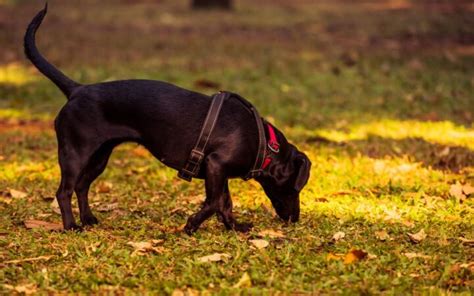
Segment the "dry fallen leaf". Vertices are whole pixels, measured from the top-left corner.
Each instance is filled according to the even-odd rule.
[[[96,252],[98,249],[98,248],[101,244],[101,242],[94,242],[94,243],[86,245],[85,250],[86,250],[86,254],[89,256],[91,256],[91,254]]]
[[[367,259],[371,260],[374,259],[378,258],[378,256],[374,254],[370,254],[370,252],[367,256]]]
[[[328,253],[328,254],[326,258],[327,261],[336,260],[334,261],[342,260],[343,258],[344,264],[351,264],[357,261],[362,260],[369,257],[367,256],[370,254],[362,250],[352,249],[346,254],[338,254]],[[376,258],[376,256],[372,255],[370,256],[372,257],[368,259],[371,259]]]
[[[216,89],[220,87],[220,85],[218,82],[210,81],[212,80],[203,79],[199,79],[194,82],[195,87],[202,88],[211,88]]]
[[[8,197],[0,195],[0,202],[2,202],[6,204],[10,204],[12,202],[12,198],[10,197]]]
[[[474,186],[469,185],[471,184],[466,184],[464,185],[463,186],[463,192],[466,196],[467,197],[468,197],[473,194],[474,194]]]
[[[285,238],[285,234],[282,233],[284,232],[277,230],[277,231],[269,229],[267,229],[259,232],[258,235],[261,237],[278,238]]]
[[[132,151],[133,154],[140,157],[146,157],[150,155],[150,153],[145,147],[141,146],[136,146]]]
[[[390,238],[390,237],[386,231],[384,230],[380,230],[382,231],[376,231],[375,233],[375,237],[380,240],[383,241],[389,240]]]
[[[375,160],[373,164],[373,169],[376,174],[381,174],[386,170],[386,166],[384,161],[380,160]]]
[[[200,295],[200,292],[196,290],[189,288],[185,289],[187,290],[176,289],[172,292],[171,296],[196,296]]]
[[[425,239],[427,236],[424,230],[425,229],[421,229],[420,231],[414,234],[410,233],[408,233],[408,235],[412,242],[417,243],[418,243]]]
[[[55,198],[56,197],[47,195],[45,196],[41,196],[44,201],[53,201]]]
[[[51,202],[50,206],[53,212],[57,214],[61,214],[61,213],[58,202],[57,203],[57,199],[55,199]]]
[[[362,250],[352,249],[345,255],[344,260],[344,264],[351,264],[357,261],[359,261],[364,259],[367,257],[368,253]]]
[[[100,182],[97,187],[97,192],[102,193],[109,193],[113,187],[113,184],[110,182],[109,182],[103,181],[105,182]]]
[[[411,228],[415,226],[415,225],[412,221],[406,220],[405,220],[400,223],[407,227]]]
[[[37,289],[37,288],[36,284],[32,283],[31,284],[27,284],[15,286],[10,285],[6,284],[3,285],[5,288],[16,292],[21,294],[25,294],[28,295],[36,293]]]
[[[161,227],[162,231],[172,233],[181,233],[183,232],[186,225],[186,223],[184,223],[178,226],[172,227]]]
[[[236,288],[247,287],[247,288],[252,286],[251,278],[247,272],[244,272],[242,276],[238,282],[234,285],[233,284],[233,288]]]
[[[450,153],[450,147],[448,146],[446,146],[443,150],[438,153],[437,154],[438,157],[445,157],[449,155]]]
[[[249,241],[252,245],[258,249],[262,249],[268,247],[269,243],[268,241],[261,239],[252,239],[254,240],[249,240]]]
[[[471,271],[471,273],[474,273],[474,261],[472,262],[460,264],[461,269],[462,268],[465,268]]]
[[[26,228],[29,229],[33,229],[40,228],[48,230],[61,230],[63,229],[63,225],[59,223],[54,223],[38,220],[25,220],[24,223]]]
[[[401,216],[399,212],[395,209],[391,210],[387,209],[384,209],[385,216],[384,219],[386,221],[399,221],[401,218]]]
[[[103,204],[99,205],[95,208],[98,212],[109,212],[114,210],[118,208],[119,204],[120,203],[111,203],[107,204]]]
[[[345,233],[341,231],[338,231],[340,232],[336,232],[333,236],[332,239],[337,242],[338,241],[345,237]]]
[[[474,239],[467,239],[463,237],[459,237],[459,240],[464,244],[470,245],[474,245]]]
[[[184,290],[179,289],[175,289],[171,295],[172,296],[199,296],[200,294],[201,293],[197,290],[191,289],[192,288],[188,288]]]
[[[215,262],[222,261],[226,259],[231,258],[231,255],[224,253],[213,253],[215,254],[205,256],[198,258],[198,261],[205,263],[210,262]]]
[[[454,275],[458,274],[463,269],[467,269],[470,273],[474,273],[474,262],[464,263],[458,263],[460,262],[453,264],[450,269],[450,273]]]
[[[171,296],[185,296],[185,294],[182,290],[178,289],[175,289],[171,294]]]
[[[461,202],[465,200],[466,198],[466,197],[463,192],[463,188],[461,184],[457,183],[450,186],[449,193],[451,196],[455,197],[458,202]]]
[[[27,195],[27,193],[13,189],[10,189],[9,192],[12,198],[25,198]]]
[[[463,185],[459,183],[457,183],[450,186],[449,193],[451,196],[455,197],[458,202],[462,202],[465,200],[474,193],[474,187],[469,184],[465,184]]]
[[[406,252],[408,253],[403,253],[406,257],[410,259],[416,258],[429,259],[433,257],[430,256],[419,253]]]
[[[341,190],[337,191],[330,193],[331,196],[336,196],[349,195],[359,193],[357,190]]]
[[[339,254],[328,253],[327,257],[326,255],[326,260],[328,261],[335,260],[339,260],[345,255]]]
[[[7,264],[15,264],[25,262],[44,261],[42,260],[47,261],[56,256],[53,255],[50,255],[46,256],[42,256],[30,258],[18,259],[5,261],[2,263]]]
[[[132,246],[135,250],[133,251],[132,256],[142,256],[151,251],[160,254],[164,251],[163,247],[158,247],[155,245],[163,243],[163,240],[154,240],[150,241],[134,242],[131,241],[126,244]]]

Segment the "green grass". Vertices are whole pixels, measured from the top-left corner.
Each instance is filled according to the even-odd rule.
[[[428,294],[471,293],[474,286],[473,247],[459,238],[474,239],[474,200],[472,195],[462,202],[449,192],[453,184],[474,184],[474,57],[472,48],[473,8],[460,2],[430,4],[404,1],[349,4],[345,2],[285,1],[238,1],[235,13],[189,11],[185,1],[142,1],[130,2],[89,0],[76,3],[50,0],[50,12],[37,38],[41,52],[74,79],[83,83],[129,78],[147,78],[167,81],[210,94],[218,90],[197,88],[195,81],[205,79],[217,82],[221,89],[236,91],[252,101],[262,113],[284,131],[289,139],[308,154],[313,163],[310,181],[301,196],[302,214],[298,224],[286,225],[276,218],[270,203],[256,182],[230,181],[237,219],[254,223],[254,229],[248,234],[229,232],[213,217],[193,237],[187,236],[180,229],[189,215],[197,210],[204,194],[202,181],[184,182],[134,143],[117,147],[106,171],[91,188],[92,209],[102,223],[79,234],[25,229],[24,220],[61,221],[51,203],[59,182],[55,137],[51,122],[65,101],[58,90],[23,59],[20,44],[25,26],[41,5],[33,1],[9,1],[0,7],[1,18],[0,99],[0,294],[23,289],[44,293],[70,292],[87,293],[171,293],[175,291],[226,294],[314,293],[319,294]],[[260,230],[282,231],[284,238],[265,237],[269,247],[255,250],[250,240],[258,238]],[[160,240],[155,250],[138,257],[128,242]],[[328,258],[345,255],[352,249],[365,250],[367,258],[349,264]],[[215,253],[225,253],[231,256],[223,262],[201,263],[198,258]],[[428,237],[416,244],[407,236],[423,229]],[[10,188],[27,193],[24,197],[10,198]],[[346,236],[336,242],[331,237],[341,230]],[[105,205],[117,203],[110,211],[99,211]],[[377,236],[383,230],[390,238],[381,241]],[[245,273],[251,280],[236,285]],[[36,261],[10,261],[41,257]],[[416,253],[418,258],[410,258],[405,254]]]

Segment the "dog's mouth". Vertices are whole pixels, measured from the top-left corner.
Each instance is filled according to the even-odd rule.
[[[296,222],[299,220],[300,210],[299,195],[297,196],[292,196],[283,201],[272,200],[272,204],[275,209],[276,212],[279,217],[286,222]]]
[[[299,208],[298,211],[294,211],[293,213],[289,213],[276,211],[279,217],[286,222],[297,222],[299,219]]]

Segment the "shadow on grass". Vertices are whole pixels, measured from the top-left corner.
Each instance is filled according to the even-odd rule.
[[[309,137],[304,140],[308,143],[318,143],[322,145],[345,147],[350,154],[355,155],[360,153],[371,158],[381,159],[387,157],[397,157],[408,156],[410,160],[421,163],[426,167],[430,167],[435,169],[457,173],[468,167],[474,167],[474,151],[462,146],[444,145],[436,143],[432,143],[418,137],[411,137],[400,139],[382,137],[377,135],[369,134],[367,139],[338,142],[322,137]]]

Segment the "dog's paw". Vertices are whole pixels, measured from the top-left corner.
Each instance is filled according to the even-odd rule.
[[[253,225],[252,223],[235,223],[233,228],[234,230],[239,232],[246,233],[250,231],[252,229]]]
[[[99,223],[98,219],[94,216],[92,215],[87,216],[81,217],[82,226],[91,226],[95,225]]]
[[[198,227],[195,226],[190,223],[189,224],[188,222],[184,228],[184,232],[189,235],[191,236],[191,235],[197,231]]]
[[[74,223],[74,224],[69,225],[65,227],[64,228],[65,231],[80,232],[84,231],[83,230],[83,227],[78,225]]]

